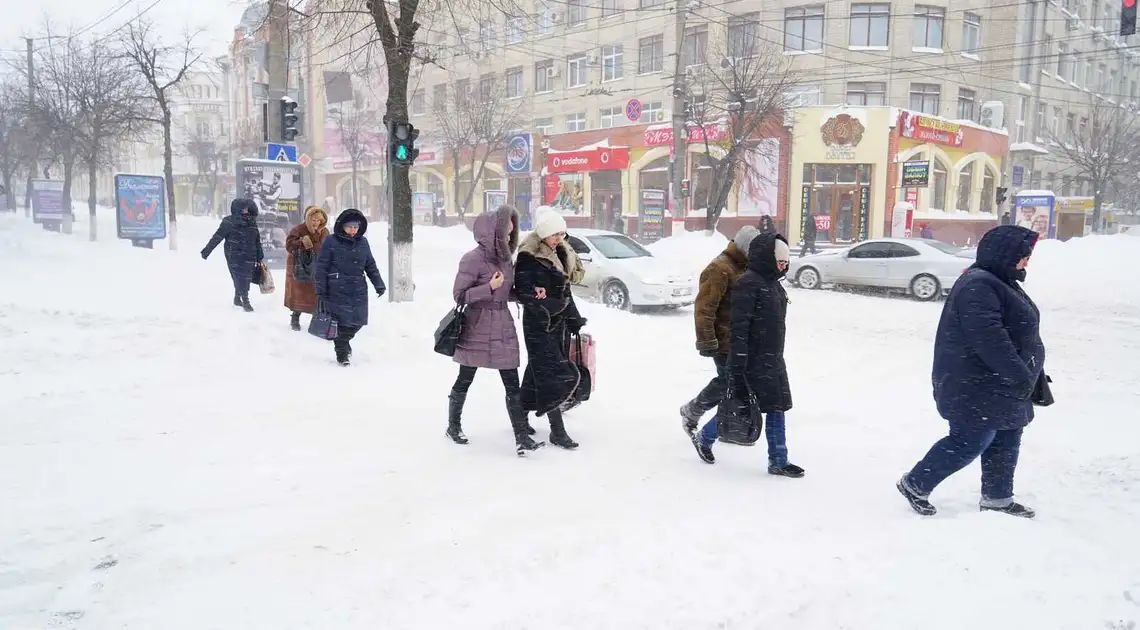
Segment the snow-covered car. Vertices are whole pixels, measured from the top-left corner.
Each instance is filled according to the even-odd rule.
[[[883,238],[870,240],[848,248],[792,259],[787,277],[803,289],[819,289],[823,284],[883,288],[903,291],[921,301],[933,300],[948,292],[959,276],[972,264],[976,251],[929,239],[907,238]]]
[[[586,298],[595,299],[612,308],[623,309],[642,307],[658,307],[677,308],[693,304],[698,290],[693,273],[677,270],[665,261],[655,257],[645,248],[627,236],[616,232],[591,229],[569,229],[566,240],[578,255],[586,271],[583,281],[573,287],[575,294]]]

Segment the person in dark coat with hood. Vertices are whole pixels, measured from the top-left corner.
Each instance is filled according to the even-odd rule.
[[[804,469],[789,462],[785,431],[785,413],[793,407],[790,384],[784,356],[788,296],[780,281],[786,275],[791,255],[787,241],[781,235],[770,232],[757,235],[750,244],[746,271],[736,280],[730,295],[729,363],[728,368],[731,395],[756,407],[764,416],[764,432],[768,446],[768,474],[795,478],[804,477]],[[718,436],[718,421],[715,417],[702,428],[694,443],[699,456],[707,463],[716,463],[711,449]]]
[[[233,306],[240,306],[247,312],[253,312],[249,297],[249,290],[257,268],[263,262],[264,256],[256,220],[258,213],[257,205],[252,199],[238,198],[231,202],[231,215],[222,219],[218,229],[201,252],[202,259],[207,259],[214,249],[224,240],[224,252],[234,288]]]
[[[799,255],[800,258],[804,257],[809,252],[814,255],[818,253],[816,246],[816,241],[818,234],[818,229],[816,224],[814,215],[809,214],[806,219],[802,236],[803,242]]]
[[[371,282],[379,298],[387,291],[365,235],[368,223],[364,215],[358,209],[348,208],[336,218],[332,237],[325,238],[321,245],[315,268],[315,285],[319,308],[332,315],[338,325],[338,334],[334,341],[336,359],[339,364],[348,366],[352,351],[350,342],[364,325],[368,325],[369,301],[365,275]]]
[[[928,496],[945,479],[981,456],[982,477],[980,509],[1031,518],[1035,511],[1014,501],[1013,484],[1023,430],[1034,418],[1034,393],[1044,376],[1045,349],[1039,334],[1040,313],[1021,285],[1038,236],[1032,229],[1015,226],[999,226],[986,233],[980,241],[975,264],[957,280],[944,306],[936,334],[932,375],[933,392],[939,413],[949,424],[949,435],[936,443],[919,463],[898,481],[897,487],[915,511],[926,516],[937,513]]]
[[[577,309],[570,287],[584,278],[585,271],[574,250],[565,241],[566,224],[561,214],[548,208],[540,208],[535,217],[535,228],[520,245],[515,268],[515,285],[518,301],[523,307],[522,326],[528,361],[522,381],[522,400],[525,411],[535,411],[537,416],[547,415],[550,425],[550,443],[565,449],[573,449],[579,446],[566,432],[560,406],[574,399],[582,381],[578,366],[569,359],[569,335],[578,333],[586,322]]]

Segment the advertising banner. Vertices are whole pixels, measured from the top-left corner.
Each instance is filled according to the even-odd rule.
[[[582,213],[584,209],[583,189],[584,179],[581,173],[568,174],[548,176],[543,178],[545,187],[544,194],[544,204],[560,212],[565,215],[569,214],[578,215]]]
[[[576,173],[607,170],[623,170],[628,168],[630,159],[629,149],[625,147],[597,147],[595,148],[572,151],[550,151],[547,155],[546,166],[548,173]]]
[[[902,187],[929,187],[930,161],[914,161],[903,163],[902,172]]]
[[[428,224],[433,222],[433,216],[435,212],[435,197],[434,193],[428,192],[413,192],[413,213],[416,221]]]
[[[63,181],[57,180],[33,179],[32,184],[32,203],[33,219],[36,223],[51,222],[63,222],[64,215]]]
[[[304,204],[303,197],[302,168],[299,164],[255,159],[243,159],[237,163],[237,176],[238,196],[252,199],[258,204],[259,214],[287,215],[291,224],[299,224]]]
[[[930,142],[955,147],[961,147],[964,143],[964,131],[962,125],[904,110],[900,115],[901,136],[923,142]]]
[[[1014,196],[1015,221],[1016,225],[1034,230],[1042,238],[1053,238],[1055,231],[1055,219],[1054,215],[1055,203],[1055,197],[1048,195],[1021,196]]]
[[[115,189],[117,235],[120,239],[143,240],[165,239],[167,235],[164,179],[160,176],[125,174],[117,174],[114,179]]]
[[[664,236],[664,229],[666,198],[665,190],[643,189],[640,196],[638,231],[639,239],[644,242],[653,242],[660,239]]]
[[[527,173],[531,171],[533,148],[533,142],[532,135],[528,133],[514,135],[508,140],[505,150],[505,164],[506,172],[512,174]]]
[[[484,211],[491,211],[495,210],[501,206],[507,204],[508,192],[504,190],[486,190],[484,193]]]

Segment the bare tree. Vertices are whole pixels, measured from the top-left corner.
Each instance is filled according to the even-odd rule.
[[[477,95],[453,89],[448,102],[435,104],[434,113],[440,145],[449,152],[454,174],[454,193],[459,217],[465,216],[473,199],[476,186],[484,177],[487,163],[505,149],[511,131],[518,129],[523,125],[523,105],[521,99],[509,99],[495,78],[482,79]],[[463,165],[471,174],[470,186],[465,191],[461,189],[459,175]]]
[[[360,200],[358,185],[359,173],[364,162],[370,158],[384,158],[384,135],[382,129],[381,116],[373,109],[368,106],[364,99],[357,95],[352,102],[341,103],[338,107],[331,108],[329,112],[335,122],[340,138],[340,144],[350,161],[352,174],[351,187],[351,207],[358,207]]]
[[[703,51],[703,65],[690,72],[687,120],[695,129],[698,137],[689,140],[701,144],[703,164],[711,169],[711,184],[702,200],[706,205],[706,230],[713,230],[735,184],[744,179],[759,181],[769,177],[754,166],[764,160],[778,160],[778,155],[766,155],[773,149],[767,141],[782,125],[784,112],[794,105],[792,94],[800,81],[790,62],[775,45],[758,37],[747,37],[749,26],[758,31],[759,23],[741,23],[725,37]]]
[[[194,44],[195,34],[189,34],[175,45],[162,44],[152,22],[140,20],[128,22],[120,38],[126,55],[149,86],[158,114],[154,122],[160,125],[163,133],[164,172],[170,228],[169,240],[171,250],[177,250],[177,216],[173,171],[172,108],[171,100],[172,92],[186,76],[188,71],[201,59],[201,53],[196,50]]]
[[[191,133],[184,146],[184,154],[192,158],[195,163],[195,173],[192,189],[192,199],[197,196],[200,190],[205,190],[209,197],[211,214],[218,214],[218,210],[214,207],[221,175],[228,166],[229,160],[229,147],[223,144],[219,144],[213,134],[204,134],[195,128]]]
[[[0,183],[3,187],[8,210],[15,211],[16,203],[14,186],[17,173],[26,168],[35,169],[31,148],[31,136],[28,121],[28,104],[26,98],[26,88],[12,81],[0,81]]]
[[[1079,176],[1089,181],[1093,188],[1093,232],[1100,232],[1103,228],[1101,217],[1103,205],[1119,187],[1122,191],[1135,181],[1140,163],[1140,120],[1136,111],[1097,96],[1089,94],[1088,106],[1077,127],[1048,132],[1049,139],[1058,156]]]
[[[83,125],[80,99],[76,89],[80,82],[76,58],[80,56],[79,43],[75,38],[70,38],[65,45],[50,46],[40,51],[36,58],[35,89],[35,98],[29,107],[29,122],[35,141],[40,148],[38,152],[44,163],[44,177],[48,176],[51,167],[60,166],[62,171],[65,230],[69,231],[72,214],[72,187],[75,164],[82,150],[80,139]],[[52,37],[49,29],[47,37]]]

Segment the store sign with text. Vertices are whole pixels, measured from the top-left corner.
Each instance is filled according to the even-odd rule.
[[[961,147],[964,142],[964,129],[962,125],[904,110],[900,115],[899,127],[901,131],[901,136],[923,142],[930,142],[955,147]]]
[[[625,147],[599,147],[574,151],[548,152],[546,160],[546,168],[549,173],[564,173],[585,172],[609,170],[623,170],[629,167],[629,149]]]
[[[691,125],[687,127],[687,143],[706,142],[717,143],[729,139],[729,133],[727,127],[721,123],[710,123],[703,126]],[[667,125],[649,126],[645,131],[642,138],[646,147],[666,146],[672,146],[674,141],[672,127]]]

